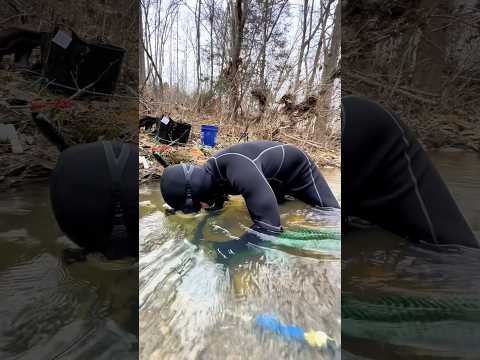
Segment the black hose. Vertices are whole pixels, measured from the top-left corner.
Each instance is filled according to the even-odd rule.
[[[44,115],[34,112],[32,114],[33,120],[35,124],[42,134],[53,144],[61,151],[62,151],[68,148],[66,141],[60,133],[53,125]]]
[[[169,166],[169,163],[164,159],[163,158],[158,152],[153,152],[153,155],[156,160],[165,168]]]

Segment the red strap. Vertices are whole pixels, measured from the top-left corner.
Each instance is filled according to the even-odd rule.
[[[72,107],[73,106],[73,102],[71,100],[67,99],[60,99],[56,100],[51,100],[47,101],[37,100],[33,100],[31,103],[31,111],[34,112],[38,112],[42,110],[54,108],[59,109],[67,109]]]

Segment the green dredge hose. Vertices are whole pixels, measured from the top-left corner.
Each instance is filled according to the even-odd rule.
[[[341,234],[339,229],[330,228],[328,229],[294,228],[287,228],[280,234],[271,240],[274,244],[294,248],[306,250],[314,250],[340,252],[341,250]]]
[[[371,340],[377,342],[401,346],[412,346],[416,348],[428,349],[434,353],[439,352],[442,356],[449,355],[453,358],[475,358],[472,354],[478,355],[478,340],[480,336],[480,297],[466,296],[415,296],[389,295],[366,299],[348,295],[342,295],[342,336]],[[448,354],[447,349],[456,349]]]
[[[312,240],[335,240],[340,241],[341,235],[340,230],[335,228],[327,229],[296,228],[286,228],[279,236],[280,239],[299,240],[305,240],[303,241]]]
[[[342,298],[342,319],[348,319],[374,321],[395,322],[418,321],[464,320],[467,321],[480,321],[480,300],[478,297],[460,296],[443,296],[429,297],[393,295],[382,296],[368,299],[364,299],[353,296],[344,295]]]
[[[478,358],[478,341],[480,334],[478,323],[469,321],[448,320],[431,322],[423,321],[394,322],[376,321],[365,321],[350,319],[342,320],[342,336],[344,344],[348,342],[348,338],[364,339],[372,341],[376,343],[411,347],[419,349],[433,355],[438,355],[438,357],[431,356],[427,358],[458,359],[464,358],[473,359]]]

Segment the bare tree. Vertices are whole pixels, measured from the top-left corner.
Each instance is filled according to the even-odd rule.
[[[327,32],[328,28],[327,25],[328,21],[332,16],[331,11],[331,7],[334,1],[332,0],[328,0],[324,5],[320,2],[320,11],[319,22],[321,22],[321,27],[320,34],[316,47],[315,56],[308,81],[306,89],[306,95],[308,96],[312,89],[314,81],[320,66],[320,62],[321,54],[322,50],[326,49],[327,38]],[[337,17],[340,15],[334,13],[333,16]],[[337,5],[337,10],[340,10]]]
[[[298,90],[300,83],[300,78],[303,65],[305,66],[305,76],[307,80],[307,85],[304,92],[308,94],[310,85],[308,78],[308,63],[307,59],[310,48],[310,44],[316,36],[319,29],[322,24],[324,30],[330,15],[328,11],[335,0],[326,0],[325,4],[323,0],[319,2],[319,14],[317,17],[316,15],[317,21],[314,26],[313,20],[316,17],[313,16],[314,12],[315,1],[314,0],[310,6],[308,0],[304,0],[304,4],[302,10],[302,37],[299,50],[299,54],[297,62],[297,69],[293,88],[294,93]],[[320,42],[319,47],[321,47],[325,42]],[[325,35],[324,31],[320,38]],[[337,1],[338,4],[341,1]]]
[[[139,4],[139,37],[138,35],[139,43],[138,49],[139,55],[139,87],[142,88],[145,86],[146,78],[145,59],[145,55],[143,43],[144,35],[143,17],[143,13],[141,4]]]
[[[197,94],[200,94],[201,84],[201,64],[200,43],[201,37],[200,33],[201,15],[201,0],[197,0],[197,2],[195,10],[195,14],[196,24],[195,22],[196,30],[196,69],[197,79],[196,90]]]
[[[235,120],[238,114],[238,110],[240,106],[239,85],[239,71],[242,60],[241,57],[241,52],[243,41],[245,24],[247,16],[246,0],[229,0],[230,16],[230,58],[227,70],[227,80],[229,84],[230,96],[230,100],[231,118]]]
[[[339,0],[336,6],[333,30],[331,38],[329,43],[329,47],[325,46],[325,53],[324,66],[322,74],[322,79],[320,87],[320,93],[322,96],[320,103],[320,113],[317,114],[317,120],[315,126],[315,133],[317,137],[320,137],[326,133],[328,121],[331,116],[336,116],[338,115],[333,108],[332,104],[335,88],[335,79],[339,77],[339,73],[341,38],[341,3]]]
[[[147,75],[153,85],[158,84],[161,76],[169,78],[169,85],[159,82],[168,94],[164,101],[186,99],[196,111],[207,110],[206,103],[214,106],[207,109],[219,109],[225,122],[232,120],[243,125],[248,118],[264,119],[279,109],[282,96],[294,90],[297,94],[302,86],[306,99],[299,99],[306,105],[302,109],[315,108],[315,99],[323,97],[320,85],[327,75],[329,65],[325,65],[326,61],[338,55],[329,55],[336,52],[332,46],[337,41],[332,41],[336,0],[303,0],[300,9],[287,0],[199,0],[188,2],[184,0],[142,0],[150,4],[150,16],[145,16],[146,37],[151,37],[145,43],[147,62]],[[172,87],[174,80],[177,86]],[[310,130],[313,135],[313,124]]]
[[[305,48],[307,44],[306,43],[307,30],[308,26],[307,21],[309,4],[309,0],[304,0],[303,8],[302,11],[303,15],[302,20],[302,37],[299,52],[297,64],[297,69],[294,84],[294,94],[299,86],[300,77],[302,66]]]

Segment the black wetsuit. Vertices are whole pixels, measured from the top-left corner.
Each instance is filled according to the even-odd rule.
[[[50,178],[50,194],[53,210],[58,223],[63,232],[73,241],[87,252],[99,251],[109,258],[121,258],[127,256],[138,257],[138,149],[137,145],[103,142],[96,142],[70,147],[61,153],[55,169]]]
[[[458,244],[475,247],[479,244],[444,183],[422,147],[398,117],[372,102],[361,98],[351,96],[342,98],[342,216],[357,216],[373,222],[388,230],[415,241],[424,241],[439,244]]]
[[[207,161],[203,168],[213,179],[217,193],[211,195],[221,202],[222,194],[240,195],[244,197],[249,212],[254,223],[253,228],[265,232],[277,232],[281,230],[278,202],[281,202],[285,195],[290,195],[313,206],[338,208],[339,204],[319,170],[309,156],[295,146],[271,141],[255,141],[232,146],[217,153]]]
[[[277,235],[281,230],[280,217],[278,203],[283,201],[285,195],[290,195],[310,205],[326,208],[340,208],[337,201],[319,170],[311,159],[304,152],[292,145],[269,141],[255,141],[232,146],[217,153],[206,162],[204,166],[191,168],[190,183],[194,211],[200,210],[199,201],[211,205],[210,210],[221,209],[228,195],[242,195],[245,199],[248,210],[253,221],[252,231],[248,231],[238,239],[212,244],[219,256],[217,260],[221,262],[229,261],[237,254],[245,252],[251,244],[259,244],[262,240],[258,233]],[[161,187],[164,200],[174,209],[190,212],[186,202],[184,171],[180,165],[174,165],[166,168],[161,180]],[[206,217],[198,226],[193,239],[194,243],[200,242],[206,221]]]

